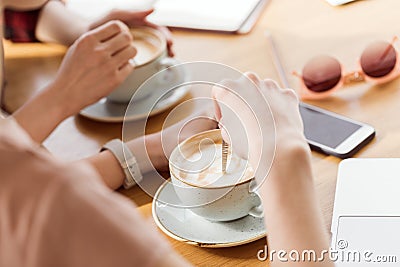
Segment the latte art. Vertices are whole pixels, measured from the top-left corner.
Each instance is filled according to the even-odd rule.
[[[227,161],[227,166],[225,174],[222,171],[222,144],[220,143],[200,147],[202,152],[196,152],[185,159],[186,160],[179,165],[183,168],[179,172],[179,177],[186,182],[200,186],[224,186],[233,185],[249,179],[253,177],[254,173],[253,169],[249,166],[247,161],[230,152],[229,150]]]

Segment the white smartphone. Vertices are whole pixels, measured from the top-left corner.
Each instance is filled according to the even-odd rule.
[[[372,126],[359,122],[329,111],[313,106],[304,103],[300,103],[300,112],[304,125],[304,134],[309,144],[312,149],[318,151],[341,158],[349,158],[375,137],[375,131]]]

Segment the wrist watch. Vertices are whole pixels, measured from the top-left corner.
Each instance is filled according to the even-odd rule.
[[[119,162],[125,174],[125,178],[123,183],[124,189],[128,189],[132,187],[143,179],[143,177],[141,173],[136,159],[128,147],[125,143],[118,139],[113,139],[105,144],[100,151],[108,150],[114,155]]]

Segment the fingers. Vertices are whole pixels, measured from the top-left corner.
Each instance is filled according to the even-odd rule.
[[[135,47],[131,45],[128,45],[128,46],[119,51],[114,55],[112,59],[113,61],[116,65],[119,68],[123,67],[126,63],[127,64],[131,65],[128,63],[130,59],[134,57],[136,55],[137,51]]]
[[[150,9],[138,11],[116,10],[111,11],[111,12],[109,15],[109,17],[126,22],[128,25],[131,20],[143,20],[155,10],[152,8]]]
[[[252,72],[246,72],[245,75],[247,77],[257,85],[259,85],[261,80],[260,79],[257,74],[256,74]]]
[[[107,25],[104,29],[94,33],[96,38],[103,38],[102,45],[109,54],[111,59],[117,67],[119,69],[126,65],[130,59],[134,57],[138,52],[132,44],[133,38],[127,26],[121,22],[117,21],[113,21],[113,22],[105,24]],[[114,33],[111,37],[109,36]]]
[[[124,31],[121,32],[104,43],[109,50],[110,48],[110,52],[112,56],[117,53],[124,48],[125,48],[131,44],[133,40],[133,38],[130,32]]]
[[[264,78],[263,83],[267,88],[274,89],[280,89],[280,86],[273,80],[269,79],[265,79]]]
[[[290,97],[294,98],[298,104],[299,100],[298,95],[295,90],[289,88],[287,89],[283,89],[283,93],[289,96]]]
[[[95,28],[99,25],[103,25],[96,29],[96,38],[101,41],[105,42],[125,29],[128,30],[126,25],[129,25],[130,27],[141,26],[148,26],[158,30],[165,36],[167,43],[167,50],[170,57],[174,57],[174,53],[172,49],[173,41],[172,35],[168,28],[163,26],[159,26],[150,22],[146,20],[146,17],[152,13],[155,9],[147,9],[149,10],[137,11],[113,10],[108,15],[97,22],[92,24],[91,29]],[[104,24],[102,24],[106,21],[110,21]]]
[[[173,40],[172,35],[170,31],[167,27],[163,26],[156,26],[156,27],[159,31],[163,33],[166,38],[168,44],[171,45],[173,44]]]
[[[222,113],[220,105],[220,103],[223,97],[227,92],[227,90],[223,88],[220,87],[222,86],[215,85],[217,86],[213,86],[211,94],[213,99],[214,104],[215,118],[219,123],[222,117]],[[224,80],[219,83],[223,86],[228,87],[228,83],[232,82],[230,81],[228,81]]]
[[[153,8],[149,9],[140,11],[135,11],[130,14],[132,14],[132,18],[140,19],[144,19],[149,15],[152,13],[153,13],[154,9]]]
[[[298,96],[294,89],[289,88],[283,89],[278,85],[276,81],[269,79],[264,79],[263,82],[264,86],[267,88],[274,90],[280,90],[280,92],[284,93],[284,94],[296,99],[298,103]]]
[[[156,29],[163,33],[164,37],[165,36],[167,43],[167,48],[168,54],[170,57],[174,57],[175,54],[172,49],[173,41],[172,35],[170,31],[167,27],[161,26],[156,26]]]
[[[127,26],[121,22],[119,21],[110,21],[99,27],[92,30],[93,35],[98,41],[103,42],[104,42],[115,36],[124,30],[127,30]]]
[[[118,73],[120,77],[120,79],[119,79],[121,82],[124,81],[133,70],[134,68],[131,64],[127,63],[125,64],[119,68],[119,73]]]
[[[222,114],[221,109],[216,99],[214,97],[213,101],[214,103],[215,117],[218,122],[220,122],[221,118],[222,118]]]
[[[175,55],[172,49],[173,41],[172,35],[170,31],[167,27],[157,25],[146,20],[145,21],[145,25],[153,28],[159,31],[163,34],[166,39],[167,45],[168,56],[172,57]]]

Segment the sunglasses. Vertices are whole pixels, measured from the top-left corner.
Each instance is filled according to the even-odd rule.
[[[391,43],[383,41],[377,41],[368,45],[361,55],[359,62],[359,70],[348,73],[344,73],[341,63],[336,59],[327,55],[322,55],[315,57],[308,62],[304,67],[301,75],[295,72],[292,73],[301,79],[301,89],[299,93],[302,99],[319,99],[329,96],[331,93],[345,85],[367,81],[377,84],[381,84],[391,81],[400,75],[400,63],[398,59],[399,54],[393,45],[398,37],[394,37]]]

